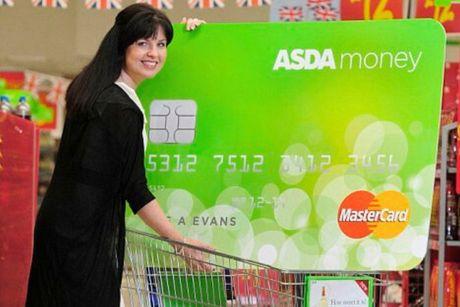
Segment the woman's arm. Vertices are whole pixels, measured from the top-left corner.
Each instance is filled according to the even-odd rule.
[[[192,239],[187,239],[181,235],[168,219],[161,208],[157,201],[154,199],[146,205],[141,208],[137,213],[145,223],[161,236],[165,237],[169,239],[206,249],[213,250],[211,246],[200,241]],[[179,253],[187,264],[192,270],[205,271],[212,271],[216,268],[212,264],[208,262],[208,254],[197,249],[178,244],[171,244],[178,254]]]
[[[141,208],[137,213],[146,224],[150,227],[158,234],[163,237],[176,241],[200,247],[205,249],[214,250],[210,245],[194,239],[184,237],[180,233],[169,220],[164,213],[156,199],[154,199],[146,205]]]
[[[145,223],[161,236],[170,239],[181,242],[184,242],[184,238],[177,230],[168,219],[161,208],[156,199],[154,199],[146,205],[141,208],[137,213]]]

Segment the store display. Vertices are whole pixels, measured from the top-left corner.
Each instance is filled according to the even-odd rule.
[[[455,168],[457,164],[457,131],[455,130],[450,133],[450,137],[448,151],[448,158],[447,163],[448,167],[450,167]]]
[[[25,75],[23,72],[19,72],[15,71],[11,72],[0,71],[0,76],[7,80],[7,87],[0,88],[0,102],[2,108],[15,115],[33,121],[40,129],[40,150],[39,173],[38,200],[38,205],[40,205],[49,184],[54,168],[54,163],[59,143],[56,138],[60,137],[60,133],[54,133],[58,124],[62,126],[62,123],[58,123],[58,116],[61,121],[63,120],[58,115],[58,103],[50,103],[45,99],[48,95],[53,93],[53,91],[39,91],[38,97],[33,93],[19,88],[23,86]],[[41,79],[46,83],[51,77],[41,74],[36,75],[41,75]],[[60,77],[56,84],[60,81],[63,82]]]
[[[424,302],[424,269],[422,264],[411,270],[406,272],[402,272],[403,276],[403,297],[407,296],[407,302],[404,302],[405,299],[403,299],[404,307],[408,306],[413,307],[421,307]],[[390,305],[385,307],[391,307]]]
[[[31,119],[30,106],[28,105],[26,96],[20,96],[18,104],[16,106],[14,114],[22,118],[29,120]]]
[[[409,274],[406,272],[389,272],[380,274],[379,279],[384,281],[382,286],[380,289],[376,289],[376,292],[380,291],[378,306],[387,307],[396,307],[407,306],[408,297],[404,295],[404,288],[405,284],[404,279],[404,274]]]
[[[457,153],[455,169],[456,173],[456,193],[459,194],[460,194],[460,141],[458,141],[458,139],[460,135],[460,126],[457,126],[457,129],[455,129],[457,137],[457,141],[456,144],[457,148],[456,153]],[[460,75],[459,77],[459,83],[460,81]],[[460,92],[459,90],[459,94],[460,96]],[[460,104],[458,107],[460,108]]]
[[[446,240],[457,240],[458,236],[457,237],[458,227],[458,213],[457,198],[455,193],[453,183],[448,181],[447,190],[447,196],[446,228]]]
[[[458,265],[457,268],[455,272],[456,285],[456,289],[455,293],[457,306],[458,307],[460,306],[460,270]]]
[[[0,98],[0,110],[4,112],[11,113],[12,109],[11,105],[7,96],[3,95],[1,95]]]
[[[432,207],[430,223],[432,229],[436,229],[438,226],[438,221],[439,217],[438,216],[439,212],[440,196],[440,182],[439,180],[435,180],[435,182],[433,192],[433,196]]]
[[[440,149],[439,170],[438,174],[440,202],[436,212],[432,212],[436,217],[435,228],[430,230],[431,235],[429,245],[430,252],[426,254],[424,265],[425,274],[424,283],[424,298],[425,302],[429,301],[437,307],[443,307],[446,303],[441,296],[436,295],[433,291],[445,293],[444,285],[448,282],[445,272],[445,263],[456,261],[455,250],[459,245],[458,236],[458,198],[455,191],[455,168],[448,167],[448,157],[451,138],[450,133],[457,130],[457,124],[454,122],[441,127],[440,139],[441,139]],[[432,268],[434,262],[440,269],[434,272]],[[434,188],[435,193],[438,188],[437,183]],[[436,272],[437,276],[433,276]]]
[[[12,89],[7,88],[3,89],[0,89],[0,95],[9,102],[11,108],[11,112],[15,114],[16,111],[20,112],[24,112],[25,116],[30,118],[38,127],[42,128],[46,128],[44,124],[51,121],[55,121],[56,113],[55,109],[49,106],[41,100],[33,93],[28,91],[17,89]]]
[[[38,171],[39,139],[38,129],[31,122],[17,117],[12,114],[0,114],[0,243],[0,306],[24,306],[26,295],[27,283],[32,256],[33,228],[36,212]]]
[[[374,306],[374,279],[364,276],[306,276],[305,286],[306,290],[305,306],[317,307],[340,306],[371,307]]]
[[[412,16],[415,18],[432,18],[436,20],[442,24],[446,30],[447,33],[460,33],[460,3],[452,1],[450,5],[444,6],[435,6],[435,0],[414,0],[413,3],[413,12]]]
[[[459,51],[456,49],[448,52],[449,58],[446,62],[444,70],[443,96],[442,99],[442,113],[451,113],[453,117],[450,121],[441,123],[444,125],[455,121],[458,107],[457,103],[459,86],[459,68],[460,54],[458,57],[450,56],[450,53],[455,53]],[[449,50],[453,49],[451,47]]]
[[[393,0],[389,1],[375,0],[365,0],[361,1],[349,0],[342,0],[340,2],[341,20],[369,20],[392,19],[401,19],[407,17],[408,0]]]
[[[280,284],[288,284],[288,283],[280,281],[280,275],[278,271],[264,269],[250,270],[244,269],[246,270],[234,270],[230,273],[232,277],[231,281],[233,292],[233,294],[237,300],[241,302],[245,305],[251,306],[257,304],[268,305],[271,303],[278,305],[288,304],[293,302],[285,301],[292,296],[289,295],[283,296],[283,292],[293,293],[293,289],[290,288],[290,285],[285,289],[280,288]]]
[[[25,96],[30,109],[32,121],[42,130],[52,131],[55,137],[59,137],[62,131],[65,113],[64,111],[65,105],[64,100],[64,96],[70,80],[60,77],[37,72],[28,70],[0,70],[0,78],[6,80],[7,85],[6,89],[0,89],[0,94],[8,96],[14,107],[15,107],[21,96]]]
[[[444,302],[444,307],[456,307],[456,282],[455,273],[458,266],[459,265],[455,263],[445,262],[444,267],[444,290],[443,294]],[[430,307],[438,307],[438,270],[438,265],[435,261],[435,263],[432,270],[430,286]]]

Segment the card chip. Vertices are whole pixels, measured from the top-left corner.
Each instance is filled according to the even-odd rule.
[[[154,100],[150,107],[150,119],[149,140],[153,143],[189,144],[194,141],[196,126],[196,115],[197,109],[195,100]]]

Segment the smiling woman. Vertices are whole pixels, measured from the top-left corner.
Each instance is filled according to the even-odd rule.
[[[135,83],[140,83],[143,79],[155,76],[162,68],[167,55],[167,40],[163,29],[159,28],[153,37],[138,40],[127,48],[126,52],[124,65],[127,76],[130,76]],[[134,85],[133,83],[128,85]]]
[[[28,290],[27,306],[120,306],[120,289],[124,259],[125,221],[125,203],[159,234],[176,241],[185,241],[184,237],[172,226],[147,187],[144,165],[144,148],[146,141],[144,127],[146,122],[142,107],[135,91],[136,86],[143,80],[154,76],[161,70],[166,59],[167,47],[173,37],[172,25],[166,15],[146,4],[134,4],[124,9],[118,14],[114,25],[105,36],[94,58],[72,82],[66,94],[66,119],[53,177],[38,214],[35,227],[34,250]],[[192,29],[203,22],[195,20],[186,20],[186,29]],[[188,239],[188,243],[208,248],[204,243]],[[193,253],[192,249],[183,248],[183,254]]]

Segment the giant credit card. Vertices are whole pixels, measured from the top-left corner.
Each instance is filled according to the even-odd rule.
[[[209,243],[222,252],[290,270],[393,270],[410,269],[421,261],[426,252],[436,159],[445,43],[445,35],[441,26],[432,20],[400,20],[396,21],[306,23],[205,24],[193,32],[185,32],[182,25],[175,28],[175,39],[168,49],[168,60],[162,72],[156,77],[141,84],[138,91],[148,119],[147,129],[148,141],[145,162],[149,186],[170,219],[183,234]],[[140,220],[128,213],[127,226],[145,230]]]

